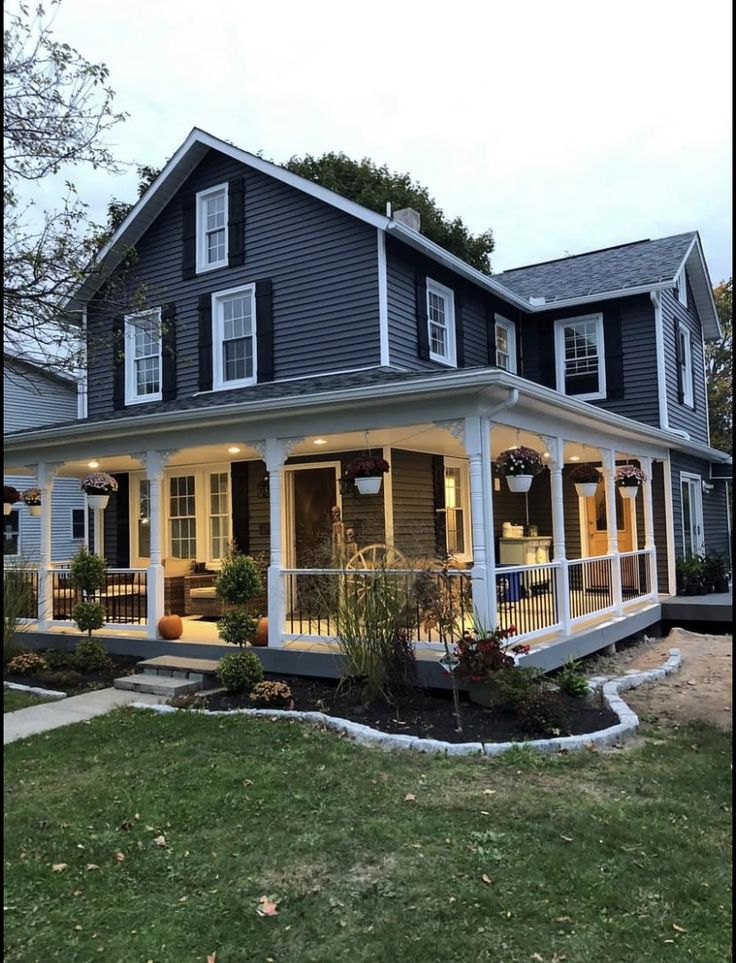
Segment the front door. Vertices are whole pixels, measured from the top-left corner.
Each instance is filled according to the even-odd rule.
[[[681,482],[683,538],[684,554],[696,556],[704,554],[705,547],[704,542],[703,512],[702,499],[702,480],[700,476],[681,473]]]
[[[288,471],[289,480],[288,493],[287,530],[288,568],[320,568],[329,567],[331,563],[331,546],[332,508],[340,504],[337,485],[339,466],[329,465],[323,466],[296,467]]]
[[[600,485],[595,496],[586,499],[588,535],[588,555],[591,557],[608,555],[608,526],[605,495],[605,489]],[[618,552],[624,552],[633,551],[633,538],[632,521],[633,501],[624,501],[616,489],[616,519],[618,534]]]

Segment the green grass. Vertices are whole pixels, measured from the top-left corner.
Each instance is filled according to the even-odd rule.
[[[643,745],[618,753],[540,757],[520,750],[494,762],[391,754],[365,749],[296,723],[179,714],[160,717],[129,710],[6,746],[5,962],[190,963],[217,951],[217,963],[272,960],[276,963],[384,963],[561,960],[571,963],[723,962],[730,958],[730,735],[703,727],[669,731],[649,729]],[[276,918],[256,913],[262,895],[279,901]]]
[[[12,712],[27,707],[44,703],[50,701],[50,699],[20,690],[4,689],[4,696],[3,700],[4,708],[4,713]]]

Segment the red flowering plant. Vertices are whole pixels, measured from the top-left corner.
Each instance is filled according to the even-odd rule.
[[[493,672],[516,665],[514,655],[523,654],[531,650],[529,645],[519,643],[513,644],[507,641],[517,633],[516,626],[511,626],[507,629],[497,629],[493,632],[481,631],[474,633],[466,630],[455,646],[455,654],[459,661],[457,672],[466,682],[485,682]]]
[[[377,477],[389,472],[390,468],[389,463],[381,457],[369,454],[365,454],[352,460],[345,468],[345,477],[352,479],[367,477]]]

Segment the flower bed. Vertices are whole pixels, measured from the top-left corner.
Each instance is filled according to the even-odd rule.
[[[109,666],[102,671],[84,671],[74,667],[71,661],[65,666],[59,659],[58,664],[50,664],[48,668],[19,673],[5,670],[4,681],[35,688],[50,689],[72,695],[88,691],[112,686],[114,679],[134,673],[139,658],[127,656],[114,655],[110,657]],[[58,650],[37,650],[37,654],[44,658],[49,651],[58,652]]]

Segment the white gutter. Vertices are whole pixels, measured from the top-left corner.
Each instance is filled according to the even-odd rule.
[[[667,395],[666,378],[666,371],[661,294],[656,289],[649,292],[654,309],[655,336],[657,367],[659,417],[660,427],[664,430],[669,430]]]

